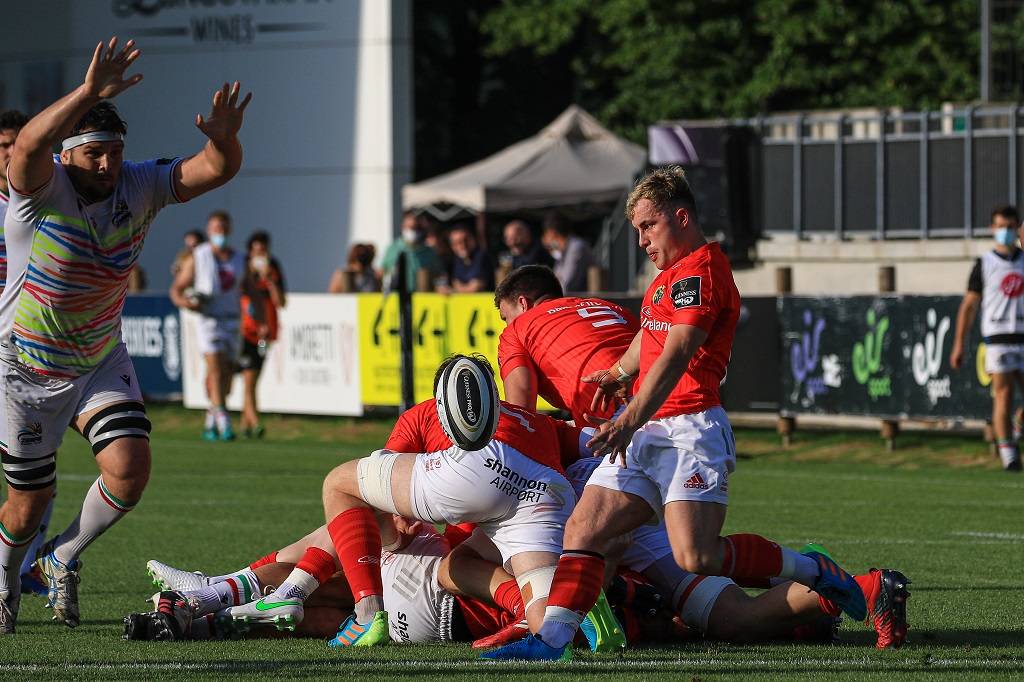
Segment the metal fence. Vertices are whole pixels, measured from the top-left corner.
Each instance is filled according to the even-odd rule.
[[[746,122],[760,133],[760,183],[755,182],[761,213],[761,232],[792,233],[798,236],[824,235],[890,238],[970,237],[988,226],[991,208],[999,204],[1017,204],[1024,191],[1019,107],[967,107],[909,113],[898,111],[840,114],[800,114],[756,118]]]

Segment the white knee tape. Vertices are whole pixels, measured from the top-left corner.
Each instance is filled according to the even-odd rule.
[[[677,588],[677,594],[673,594],[673,601],[677,606],[681,620],[689,627],[705,634],[707,633],[709,619],[714,606],[722,592],[731,585],[735,584],[731,579],[720,576],[700,576],[691,574],[688,579]],[[691,590],[683,603],[679,605],[678,600],[685,594],[687,589]],[[694,587],[693,582],[697,583]]]
[[[357,470],[360,493],[364,501],[372,507],[378,510],[394,514],[398,513],[395,507],[392,491],[392,470],[399,453],[381,449],[374,452],[359,461]]]
[[[516,577],[524,604],[527,611],[536,602],[542,599],[546,600],[549,595],[556,568],[553,564],[552,566],[542,567],[530,570]]]

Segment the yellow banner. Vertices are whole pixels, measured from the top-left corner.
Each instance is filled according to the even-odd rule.
[[[498,339],[505,326],[493,302],[493,294],[458,294],[450,296],[430,293],[418,293],[413,296],[413,336],[414,392],[417,403],[433,396],[433,376],[440,362],[451,353],[480,353],[488,359],[495,371],[499,389],[504,397],[497,360]],[[358,294],[358,303],[362,401],[364,405],[381,406],[398,406],[401,395],[398,295]],[[538,409],[553,409],[547,402],[538,400]]]

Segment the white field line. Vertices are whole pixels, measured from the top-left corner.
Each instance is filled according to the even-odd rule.
[[[979,667],[1006,670],[1024,670],[1024,659],[1012,658],[919,658],[896,660],[867,656],[849,659],[833,658],[808,658],[786,659],[742,658],[718,659],[680,656],[671,660],[588,660],[569,663],[534,663],[529,666],[545,669],[631,668],[671,672],[680,672],[687,669],[700,669],[707,672],[713,669],[746,668],[790,668],[795,672],[810,669],[842,669],[851,670],[883,668],[894,671],[905,669],[917,670],[922,668],[969,669]],[[288,667],[290,660],[274,661],[200,662],[109,662],[36,664],[0,663],[0,672],[81,671],[126,671],[130,670],[171,671],[223,671],[266,670],[272,667]],[[372,668],[401,667],[403,672],[412,669],[445,671],[454,668],[472,668],[485,670],[489,667],[522,667],[527,664],[521,661],[494,662],[490,661],[393,659],[395,660],[344,660],[345,667]],[[320,661],[294,661],[296,668],[338,666],[342,660],[326,660]]]
[[[1024,540],[1024,534],[1018,534],[1002,532],[961,531],[951,533],[952,535],[957,536],[991,539],[1010,541],[1020,541]]]

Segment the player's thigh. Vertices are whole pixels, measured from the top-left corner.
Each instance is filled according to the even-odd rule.
[[[1018,382],[1019,372],[996,372],[991,374],[993,395],[996,400],[1012,400],[1014,384]]]
[[[674,555],[681,566],[695,572],[705,572],[715,563],[718,552],[718,541],[726,517],[727,507],[723,504],[711,502],[699,502],[686,500],[667,503],[664,510],[666,527]]]
[[[609,543],[617,537],[626,534],[648,522],[654,515],[651,505],[643,498],[635,494],[605,487],[599,483],[587,485],[566,526],[564,545],[570,549],[585,549],[602,553],[607,551]]]

